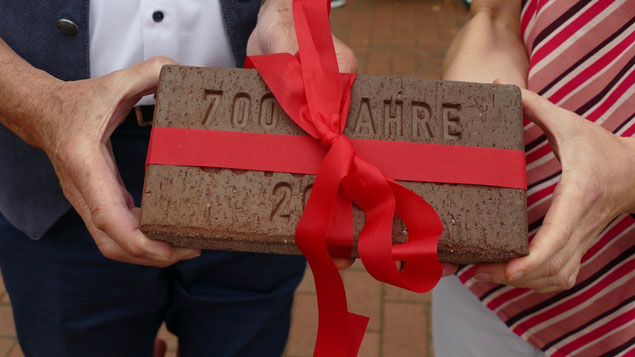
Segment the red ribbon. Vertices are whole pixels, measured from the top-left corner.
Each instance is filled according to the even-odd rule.
[[[306,174],[316,174],[327,152],[318,141],[309,136],[300,136],[194,129],[156,127],[152,129],[147,164],[201,167],[209,167]],[[493,148],[362,139],[352,139],[353,149],[363,157],[371,158],[374,165],[386,176],[395,180],[493,186],[526,189],[525,151]]]
[[[442,267],[437,258],[437,242],[443,228],[440,219],[432,207],[416,194],[387,178],[373,165],[355,152],[351,140],[343,135],[350,103],[350,90],[356,75],[339,73],[328,17],[330,1],[295,0],[292,5],[299,50],[295,57],[287,53],[248,57],[246,67],[255,67],[269,87],[286,113],[304,130],[329,149],[318,171],[307,205],[296,229],[295,240],[312,269],[316,286],[319,312],[319,324],[314,356],[356,356],[369,318],[348,312],[344,287],[338,271],[329,253],[329,246],[336,255],[350,253],[353,235],[352,201],[364,211],[367,220],[358,239],[359,255],[368,272],[378,280],[417,292],[424,292],[433,288],[441,277]],[[405,268],[399,272],[393,259],[392,232],[393,217],[396,213],[408,227],[408,242],[393,248],[405,252]]]

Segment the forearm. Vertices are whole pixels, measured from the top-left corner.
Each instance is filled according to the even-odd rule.
[[[520,14],[521,6],[520,1],[500,0],[474,1],[471,9],[469,22],[457,35],[453,41],[445,58],[442,73],[442,78],[448,80],[469,81],[491,83],[495,78],[525,88],[528,68],[528,58],[522,41],[520,23]]]
[[[4,125],[28,143],[35,146],[40,146],[41,140],[38,133],[42,132],[42,126],[46,126],[46,119],[50,114],[51,104],[53,100],[52,92],[63,82],[43,71],[36,69],[16,54],[4,41],[0,38],[0,99],[0,124]]]

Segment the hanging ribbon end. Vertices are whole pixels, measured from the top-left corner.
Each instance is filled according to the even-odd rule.
[[[348,346],[348,357],[357,357],[367,326],[369,322],[369,318],[365,316],[359,315],[353,313],[349,313],[348,320],[348,335],[349,339]]]

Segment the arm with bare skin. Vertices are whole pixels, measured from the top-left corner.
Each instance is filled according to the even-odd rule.
[[[525,89],[528,66],[528,58],[521,38],[520,17],[520,1],[500,0],[478,0],[473,3],[470,12],[470,20],[454,39],[448,51],[443,64],[441,79],[488,83],[492,83],[496,78]]]

